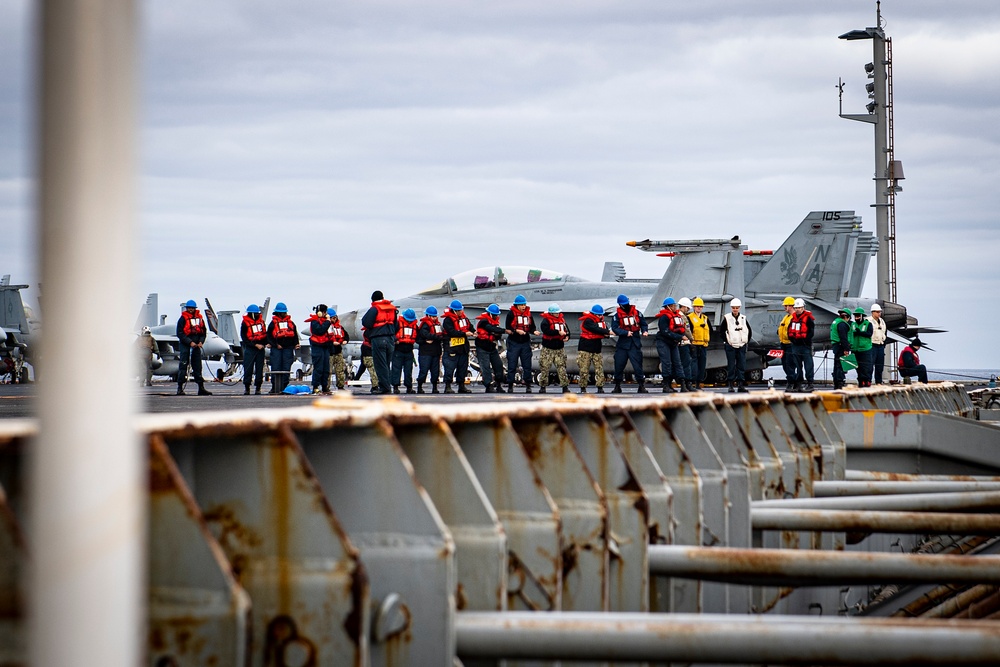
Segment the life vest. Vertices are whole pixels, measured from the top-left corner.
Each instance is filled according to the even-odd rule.
[[[376,318],[371,328],[373,329],[396,323],[396,310],[394,305],[389,300],[381,300],[372,303],[372,307],[377,308],[377,313]]]
[[[528,333],[530,333],[532,328],[532,318],[530,308],[525,306],[523,310],[512,308],[510,312],[512,316],[512,322],[513,328],[523,330]]]
[[[876,320],[872,317],[867,318],[872,324],[873,328],[872,343],[875,345],[882,345],[886,344],[887,336],[887,326],[883,317],[878,320]]]
[[[814,319],[811,311],[804,310],[801,315],[797,314],[793,314],[787,330],[787,335],[791,342],[806,341],[808,333],[808,323]]]
[[[449,310],[445,315],[445,317],[451,320],[453,324],[456,333],[465,333],[471,330],[471,324],[468,318],[465,316],[464,311],[459,311],[457,312]]]
[[[852,348],[856,351],[866,352],[872,348],[872,340],[871,335],[862,335],[869,331],[870,322],[866,319],[864,319],[859,322],[856,321],[851,324],[852,330]],[[872,326],[871,331],[874,331]]]
[[[476,338],[479,340],[494,342],[499,340],[500,336],[490,332],[483,328],[477,325],[476,332]],[[493,316],[488,313],[484,312],[476,318],[477,323],[483,321],[494,326],[499,327],[499,316]]]
[[[415,344],[417,336],[417,323],[408,321],[401,317],[397,320],[396,342],[399,344]]]
[[[619,306],[616,315],[620,328],[630,332],[640,332],[641,326],[639,316],[637,309],[631,305]]]
[[[345,333],[343,328],[337,319],[336,321],[332,322],[328,333],[329,341],[335,345],[342,345],[345,338]]]
[[[657,313],[656,317],[659,318],[665,316],[669,318],[668,323],[670,331],[677,334],[684,335],[686,331],[685,316],[680,310],[675,311],[667,308],[663,308]]]
[[[254,343],[263,342],[266,338],[266,327],[261,319],[254,319],[247,315],[243,315],[243,321],[247,328],[247,338],[250,342]]]
[[[186,310],[182,311],[181,316],[184,320],[183,331],[185,335],[189,337],[193,335],[201,335],[206,333],[206,326],[205,321],[198,309],[192,313]]]
[[[272,321],[274,325],[273,332],[273,336],[278,339],[287,338],[294,338],[298,335],[291,317],[287,315],[282,315],[274,314]]]
[[[789,333],[789,328],[795,313],[786,313],[780,323],[777,329],[777,334],[779,339],[779,343],[786,345],[791,343]]]
[[[426,316],[420,320],[420,325],[427,325],[431,332],[436,335],[440,335],[444,332],[440,321],[436,319],[429,316]]]
[[[317,334],[311,334],[311,322],[318,322],[323,321],[315,314],[311,314],[305,321],[306,323],[310,323],[310,335],[309,339],[311,344],[320,345],[326,345],[329,341],[329,333]]]
[[[904,363],[904,355],[908,352],[912,354],[913,362],[913,367],[914,367],[920,364],[919,357],[916,351],[910,346],[906,346],[900,354],[897,361],[898,368],[908,368]]]
[[[708,326],[708,317],[704,312],[700,314],[692,312],[687,316],[692,326],[692,344],[707,347],[709,343],[710,334],[710,330]]]
[[[741,313],[739,316],[735,317],[731,313],[727,313],[724,318],[727,322],[726,333],[726,339],[731,347],[738,348],[745,346],[749,341],[748,329],[746,316]]]
[[[541,317],[550,323],[550,333],[543,333],[543,340],[563,340],[564,335],[568,334],[568,328],[565,322],[564,315],[561,313],[555,315],[548,313],[543,313]]]
[[[847,340],[843,341],[850,347],[853,347],[852,324],[851,322],[838,316],[832,323],[830,329],[830,334],[831,342],[836,343],[842,343],[838,328],[840,323],[847,323]]]
[[[579,319],[582,323],[589,321],[593,322],[604,331],[607,331],[607,325],[603,317],[589,312],[582,315]],[[581,324],[581,339],[593,340],[606,338],[606,336],[594,333]]]

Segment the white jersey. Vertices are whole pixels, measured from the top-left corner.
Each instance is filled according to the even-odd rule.
[[[872,323],[873,327],[872,342],[873,345],[885,345],[887,338],[887,328],[884,318],[877,320],[869,316],[868,321]]]
[[[725,334],[727,343],[734,348],[742,347],[748,344],[749,340],[749,332],[746,318],[741,312],[738,317],[734,317],[731,312],[723,316],[727,324]]]

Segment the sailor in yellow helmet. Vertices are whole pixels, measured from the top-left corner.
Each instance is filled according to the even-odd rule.
[[[707,354],[710,338],[710,328],[708,316],[703,313],[705,303],[701,297],[695,297],[692,301],[692,312],[687,315],[691,325],[692,335],[690,352],[693,369],[693,382],[696,390],[701,390],[705,376],[707,360]]]
[[[795,298],[788,296],[783,299],[783,306],[785,310],[785,314],[778,326],[777,332],[782,354],[782,367],[786,377],[786,391],[797,391],[796,370],[792,352],[792,344],[788,334],[788,329],[794,314],[794,306]]]

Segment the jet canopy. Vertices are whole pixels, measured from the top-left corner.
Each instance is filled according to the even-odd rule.
[[[456,274],[433,286],[420,292],[419,295],[429,296],[450,294],[460,292],[511,286],[526,285],[558,281],[581,281],[582,279],[553,271],[536,267],[512,265],[501,265],[476,268]]]

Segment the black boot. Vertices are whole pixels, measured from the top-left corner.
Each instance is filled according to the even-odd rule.
[[[206,390],[203,383],[198,383],[198,390],[197,395],[202,396],[208,395],[212,395],[212,392]]]
[[[580,386],[578,390],[579,393],[581,394],[585,394],[587,393],[586,388],[585,386]]]
[[[450,383],[446,383],[445,382],[443,394],[450,394],[454,393],[451,387]]]
[[[495,388],[494,388],[496,393],[505,393],[505,391],[502,385],[498,380],[495,384]]]
[[[738,386],[738,392],[741,393],[748,393],[748,390],[745,384],[746,383],[740,382]]]
[[[605,392],[603,386],[598,386],[596,392],[596,393],[600,394],[604,394]]]
[[[811,393],[814,391],[814,387],[812,383],[811,382],[807,382],[803,387],[801,387],[800,391],[804,393]]]
[[[425,393],[422,386],[422,383],[418,383],[417,386],[417,393],[419,394],[423,394]]]
[[[468,394],[472,393],[466,386],[464,382],[460,383],[459,384],[457,392],[457,393],[462,394]]]
[[[662,393],[676,393],[676,390],[672,387],[672,378],[664,378],[663,383],[662,389]]]
[[[250,387],[249,385],[245,385],[245,388],[244,395],[250,395]]]
[[[508,383],[507,390],[507,392],[512,394],[513,392],[513,387],[514,387],[513,383]]]
[[[570,393],[570,389],[569,386],[563,386],[562,389],[562,393]]]
[[[736,391],[736,382],[729,382],[728,385],[728,393],[735,393]]]
[[[637,391],[638,394],[645,394],[649,393],[646,387],[645,386],[644,382],[640,382]]]
[[[494,393],[495,391],[493,384],[486,384],[485,387],[485,393],[489,394],[490,393]]]
[[[184,389],[184,385],[182,384],[178,384],[177,388],[176,395],[185,395]]]
[[[401,392],[399,392],[399,387],[397,386],[393,386],[392,389],[392,393],[397,395]]]
[[[530,384],[526,384],[525,387],[525,393],[527,394],[531,394],[532,392],[532,388]]]
[[[412,386],[411,385],[407,385],[405,386],[406,392],[406,394],[412,394],[413,392]]]
[[[614,387],[611,393],[620,394],[622,393],[621,383],[616,382]],[[597,393],[601,393],[599,387],[599,392]]]
[[[433,383],[432,385],[432,389],[431,393],[434,394],[438,394],[440,393],[438,389],[437,383]]]
[[[546,393],[547,389],[545,385],[541,385],[543,386],[540,386],[538,392],[541,393]],[[526,387],[526,393],[530,393],[530,387]]]

